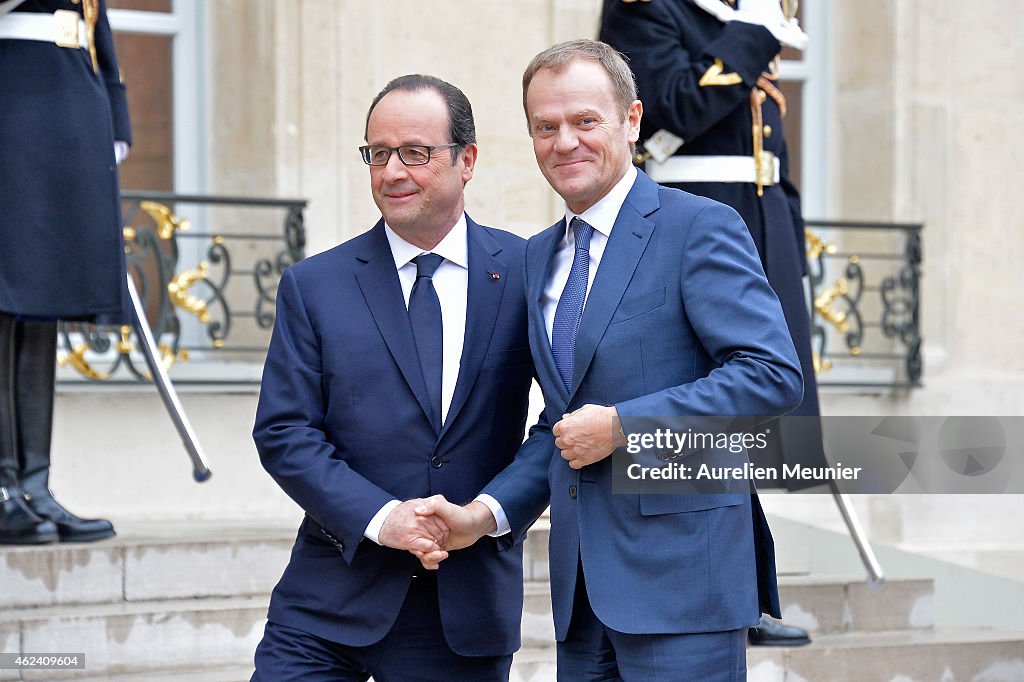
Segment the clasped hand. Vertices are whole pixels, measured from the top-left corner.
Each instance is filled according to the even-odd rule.
[[[390,512],[383,525],[379,534],[380,543],[385,546],[407,550],[419,559],[422,565],[429,570],[436,570],[441,562],[448,557],[449,552],[467,547],[473,544],[482,536],[496,529],[496,523],[490,510],[480,502],[473,502],[465,506],[454,505],[441,494],[427,498],[413,499],[402,503]]]
[[[450,552],[470,546],[484,535],[496,530],[496,521],[489,508],[478,500],[464,506],[452,504],[442,494],[430,497],[405,501],[393,509],[386,519],[379,534],[381,545],[407,550],[417,557],[425,568],[435,571]],[[588,404],[570,414],[566,414],[552,429],[556,446],[572,468],[578,469],[604,459],[616,448],[627,443],[617,425],[618,415],[615,406],[610,407]]]
[[[627,444],[618,425],[618,413],[614,406],[609,407],[592,404],[588,404],[571,413],[567,414],[552,427],[552,433],[555,437],[555,444],[571,468],[578,469],[595,463],[607,457],[618,447]]]

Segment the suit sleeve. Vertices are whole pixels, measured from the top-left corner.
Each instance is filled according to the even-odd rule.
[[[625,54],[629,59],[644,106],[644,117],[656,128],[664,128],[688,142],[700,136],[747,99],[758,78],[781,48],[779,42],[762,26],[734,21],[726,24],[717,37],[702,47],[694,47],[699,30],[698,22],[715,20],[698,8],[684,2],[616,2],[608,6],[600,32],[601,39]],[[701,80],[717,60],[723,62],[723,75],[738,74],[740,81],[730,84],[701,84]]]
[[[100,77],[107,91],[111,111],[114,139],[131,144],[131,132],[125,87],[121,80],[121,76],[116,57],[113,38],[107,15],[106,0],[99,0],[99,14],[94,35]]]
[[[510,526],[510,532],[497,538],[499,550],[504,550],[514,546],[524,540],[529,529],[550,503],[550,487],[547,474],[555,452],[554,437],[551,433],[551,422],[545,409],[536,425],[531,428],[529,436],[519,449],[514,460],[491,481],[482,492],[494,498],[502,507]]]
[[[507,549],[524,540],[529,529],[550,503],[550,486],[548,480],[548,472],[551,460],[556,450],[551,428],[555,422],[545,408],[511,463],[494,478],[481,492],[494,498],[502,507],[510,526],[510,532],[497,538],[499,550]],[[529,292],[529,250],[536,243],[532,240],[527,243],[523,264],[524,291]],[[538,366],[536,354],[534,355],[534,366]]]
[[[291,270],[286,270],[279,285],[276,322],[266,361],[253,435],[263,466],[285,492],[333,538],[339,539],[343,556],[348,563],[352,562],[358,545],[370,520],[393,496],[350,468],[337,454],[335,447],[327,440],[324,428],[326,406],[322,388],[323,374],[319,336],[305,308],[300,288]]]
[[[694,217],[681,251],[682,266],[679,285],[686,315],[700,341],[717,366],[705,376],[693,382],[672,387],[616,404],[625,431],[635,431],[636,418],[663,415],[686,415],[720,417],[772,417],[786,413],[798,405],[803,395],[802,377],[797,357],[778,299],[768,284],[746,227],[737,213],[726,205],[714,203],[702,208]]]

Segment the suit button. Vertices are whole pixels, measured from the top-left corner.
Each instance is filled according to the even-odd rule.
[[[577,487],[574,485],[570,485],[569,490],[569,494],[572,499],[576,499],[577,497]]]
[[[443,460],[438,456],[436,455],[431,458],[431,467],[438,469],[443,466]]]

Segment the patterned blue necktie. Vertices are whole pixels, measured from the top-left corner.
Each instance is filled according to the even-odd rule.
[[[590,255],[589,250],[593,227],[578,217],[574,217],[570,224],[574,233],[575,251],[569,275],[560,298],[557,304],[552,329],[552,350],[556,367],[567,390],[571,390],[573,374],[575,343],[585,301],[589,276]]]
[[[420,364],[432,411],[432,419],[436,430],[441,430],[441,394],[443,358],[442,354],[443,342],[442,314],[439,300],[432,282],[433,275],[444,259],[440,255],[429,253],[412,258],[417,267],[417,276],[410,295],[408,311]]]

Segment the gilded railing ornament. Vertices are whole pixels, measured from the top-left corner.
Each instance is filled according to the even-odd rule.
[[[124,191],[122,195],[125,225],[123,232],[126,266],[136,285],[166,369],[200,351],[204,359],[222,353],[263,355],[274,323],[277,284],[284,269],[305,257],[304,200],[196,196]],[[143,380],[151,378],[129,326],[104,326],[67,322],[59,326],[58,356],[61,366],[70,367],[89,381],[109,381],[125,378]],[[226,214],[244,222],[228,230],[215,232],[191,230],[192,221],[176,212],[183,206],[195,207],[204,220],[216,206],[231,206],[237,213]],[[236,319],[250,320],[257,333],[249,332],[248,344],[231,343],[229,339]],[[265,230],[267,209],[284,213],[277,234]],[[256,210],[263,214],[255,220],[259,228],[246,231],[245,221]],[[189,348],[183,347],[183,325],[187,332]],[[228,285],[232,286],[230,303],[228,297]],[[183,247],[186,261],[180,261]]]
[[[208,311],[206,302],[190,293],[191,287],[198,282],[207,280],[209,273],[209,264],[204,261],[199,263],[198,267],[184,271],[175,276],[167,285],[167,289],[173,304],[179,308],[195,315],[201,323],[206,324],[210,322],[210,315]]]
[[[920,327],[921,225],[840,221],[808,221],[805,237],[808,260],[812,347],[812,359],[816,374],[833,370],[829,380],[820,380],[821,385],[882,388],[908,388],[920,385],[922,372]],[[842,253],[842,244],[857,244],[857,253]],[[851,370],[841,379],[835,376],[839,365]],[[901,238],[903,242],[902,250],[892,248]],[[844,357],[857,363],[842,363]]]

